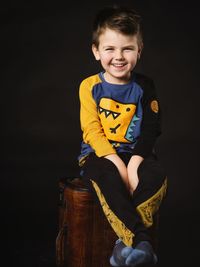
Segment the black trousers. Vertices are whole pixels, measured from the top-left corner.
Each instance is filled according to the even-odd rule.
[[[148,233],[148,229],[153,223],[153,218],[156,212],[158,211],[163,199],[166,195],[167,183],[167,179],[164,171],[158,162],[154,155],[151,156],[143,160],[138,169],[139,182],[137,187],[132,196],[130,194],[121,178],[118,170],[114,164],[109,160],[105,158],[99,158],[93,153],[88,156],[88,157],[82,168],[82,174],[83,180],[88,187],[95,195],[102,208],[104,213],[116,234],[123,241],[125,245],[134,247],[139,241],[146,240],[151,241],[150,235]],[[126,165],[128,164],[129,160],[132,155],[129,153],[120,153],[119,155]]]

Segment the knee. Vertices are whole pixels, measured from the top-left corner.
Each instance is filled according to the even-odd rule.
[[[166,179],[166,174],[164,168],[156,161],[155,160],[151,161],[147,161],[143,160],[145,161],[139,166],[138,173],[139,179],[141,180],[145,183],[151,185],[149,186],[157,187],[157,188],[161,187]]]
[[[104,178],[104,176],[107,180],[109,176],[112,180],[112,177],[117,175],[119,174],[118,170],[114,164],[109,160],[105,158],[101,157],[97,157],[96,155],[91,155],[86,161],[84,165],[83,164],[82,173],[84,178],[88,179],[92,179],[96,181],[100,180],[99,179],[103,180]]]

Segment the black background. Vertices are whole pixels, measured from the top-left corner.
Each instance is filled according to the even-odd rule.
[[[61,177],[75,177],[79,175],[77,160],[79,152],[81,137],[79,121],[79,110],[78,87],[82,79],[102,69],[93,57],[90,47],[92,21],[96,12],[106,4],[121,3],[135,8],[143,16],[144,50],[141,59],[136,69],[153,78],[156,85],[163,113],[163,133],[157,143],[157,151],[160,159],[168,174],[169,184],[168,196],[161,209],[159,235],[160,244],[159,249],[160,266],[189,266],[198,258],[199,246],[199,177],[198,169],[199,143],[199,69],[199,37],[199,12],[195,2],[169,1],[125,1],[98,1],[91,3],[85,1],[73,2],[64,7],[45,4],[38,6],[31,4],[21,5],[14,3],[0,9],[1,21],[1,79],[0,83],[2,116],[1,129],[1,188],[2,204],[1,215],[2,229],[1,242],[6,252],[6,266],[46,267],[55,266],[55,240],[58,228],[58,182]]]

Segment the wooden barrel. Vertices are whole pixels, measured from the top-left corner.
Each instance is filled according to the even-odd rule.
[[[60,190],[59,224],[59,232],[56,239],[56,261],[58,267],[110,267],[109,261],[113,248],[115,242],[118,238],[111,227],[98,204],[94,200],[93,196],[85,187],[80,179],[77,178],[73,179],[61,179],[59,184]]]
[[[71,179],[66,178],[64,179],[60,179],[59,184],[60,195],[59,212],[59,231],[56,240],[56,265],[59,267],[110,267],[109,261],[113,248],[115,242],[118,238],[108,222],[99,205],[94,200],[93,196],[84,185],[80,178],[75,178]],[[148,229],[152,237],[153,245],[156,252],[158,249],[158,233],[159,217],[157,213],[154,217],[154,226]]]

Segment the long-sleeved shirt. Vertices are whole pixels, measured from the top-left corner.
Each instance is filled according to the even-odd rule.
[[[153,81],[150,78],[138,73],[133,73],[131,81],[127,84],[112,84],[105,81],[103,74],[102,72],[84,79],[81,83],[79,91],[80,103],[80,121],[83,134],[83,140],[81,146],[81,152],[79,156],[80,166],[83,159],[91,152],[95,152],[98,157],[100,157],[115,153],[125,152],[129,152],[135,155],[139,155],[144,158],[151,154],[157,137],[161,134],[160,119],[160,110],[155,88]]]

